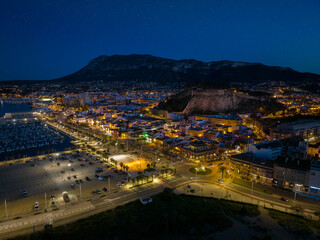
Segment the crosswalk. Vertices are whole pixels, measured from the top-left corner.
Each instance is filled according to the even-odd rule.
[[[186,177],[171,177],[167,178],[161,180],[165,183],[166,183],[172,187],[175,187],[182,184],[190,181],[190,179]]]

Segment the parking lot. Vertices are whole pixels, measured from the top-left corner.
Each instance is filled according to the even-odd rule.
[[[62,198],[62,192],[67,191],[70,197],[72,203],[80,200],[80,184],[81,186],[81,199],[89,200],[109,194],[109,179],[112,192],[121,190],[116,184],[127,177],[122,173],[115,173],[114,168],[97,158],[85,152],[79,153],[74,152],[73,154],[67,154],[61,155],[57,154],[53,157],[48,157],[21,164],[4,165],[0,167],[0,218],[5,217],[4,204],[5,199],[7,203],[9,215],[16,215],[34,211],[34,205],[37,200],[40,206],[40,211],[45,209],[46,204],[49,209],[53,201],[56,207],[66,204]],[[24,197],[23,192],[24,188],[28,192],[28,196]],[[51,195],[55,195],[55,199],[50,200]],[[101,194],[95,194],[98,189]],[[99,168],[103,172],[96,172]],[[46,195],[47,203],[45,203],[45,193]]]

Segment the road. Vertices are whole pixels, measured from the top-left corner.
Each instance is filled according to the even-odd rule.
[[[152,183],[129,189],[124,189],[115,194],[108,195],[92,201],[90,202],[79,202],[75,204],[67,206],[63,209],[57,211],[45,213],[27,218],[19,219],[8,222],[0,223],[0,238],[5,239],[19,235],[32,233],[34,228],[36,231],[43,230],[44,225],[51,219],[54,227],[68,223],[73,222],[80,219],[88,217],[101,212],[109,210],[140,198],[140,197],[151,196],[160,192],[167,186],[161,182],[159,183]]]

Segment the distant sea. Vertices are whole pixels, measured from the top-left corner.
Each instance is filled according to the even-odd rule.
[[[11,104],[13,103],[7,103],[3,102],[2,104],[0,101],[0,117],[2,117],[6,114],[5,113],[24,112],[32,111],[31,110],[31,108],[29,104],[27,103],[17,103]]]

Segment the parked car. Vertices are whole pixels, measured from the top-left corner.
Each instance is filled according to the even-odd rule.
[[[288,199],[287,199],[283,197],[279,198],[283,201],[288,202]]]
[[[90,178],[87,176],[86,175],[85,180],[90,181]]]
[[[35,202],[34,209],[36,211],[40,210],[39,209],[39,202]]]
[[[28,193],[26,189],[23,190],[23,195],[24,197],[28,197]]]
[[[66,172],[63,170],[61,170],[61,173],[64,174]]]
[[[73,168],[70,169],[71,171],[75,171],[75,169]]]
[[[75,175],[73,175],[73,178],[76,179],[78,177]]]

